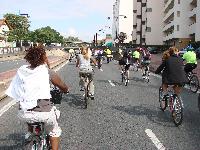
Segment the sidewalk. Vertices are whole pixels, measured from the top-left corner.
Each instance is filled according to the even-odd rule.
[[[152,57],[150,67],[150,69],[152,72],[156,72],[155,71],[160,64],[161,64],[162,60],[161,57],[162,59],[162,54],[153,54],[151,55]],[[199,58],[197,68],[192,71],[195,72],[198,77],[198,78],[200,82],[200,64],[199,66],[200,62],[200,60]]]

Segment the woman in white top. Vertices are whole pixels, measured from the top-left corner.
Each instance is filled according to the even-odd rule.
[[[89,87],[89,93],[91,98],[93,99],[94,97],[94,90],[93,75],[93,70],[91,65],[90,64],[91,60],[96,66],[96,62],[94,58],[92,58],[90,52],[89,54],[89,49],[86,47],[82,47],[81,50],[81,54],[78,55],[77,60],[76,67],[79,67],[80,69],[79,75],[80,77],[80,81],[79,83],[81,87],[81,91],[83,91],[84,83],[84,78],[81,76],[86,73],[90,73],[89,80],[91,80]]]
[[[68,87],[60,78],[55,72],[48,70],[46,63],[48,62],[45,50],[43,47],[31,47],[27,52],[26,56],[24,57],[30,65],[24,65],[19,68],[9,87],[6,92],[7,95],[18,101],[20,106],[19,117],[24,120],[28,123],[39,122],[44,122],[47,126],[47,131],[50,136],[50,141],[52,146],[52,150],[58,150],[59,146],[59,137],[61,134],[61,130],[57,123],[58,116],[60,112],[53,105],[50,100],[51,96],[50,91],[50,81],[56,86],[64,93],[68,92]],[[31,126],[28,126],[29,132],[31,132]]]

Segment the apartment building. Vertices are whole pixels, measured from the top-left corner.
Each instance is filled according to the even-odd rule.
[[[163,15],[162,11],[162,7],[164,2],[159,0],[134,0],[133,3],[133,28],[132,39],[134,44],[138,44],[142,43],[142,45],[161,45],[163,44],[162,35],[162,27],[163,29],[162,20]]]
[[[132,40],[134,44],[138,44],[142,43],[142,45],[174,45],[179,48],[183,48],[190,42],[200,42],[200,0],[132,0],[132,3],[126,1],[126,3],[118,0],[117,1],[115,9],[115,14],[114,18],[118,18],[115,21],[116,31],[117,33],[125,31],[128,35],[131,30],[132,32]],[[120,14],[127,15],[127,18],[119,18]],[[127,11],[132,8],[127,5],[133,5],[133,12]],[[132,19],[128,20],[129,16],[130,19],[132,14]],[[130,26],[132,20],[132,28]]]
[[[127,37],[127,39],[123,42],[127,43],[131,41],[132,41],[133,19],[133,0],[125,0],[127,1],[121,0],[116,0],[113,6],[113,28],[112,32],[113,36],[113,39],[116,39],[116,35],[117,36],[122,32],[126,33]]]
[[[200,42],[200,28],[199,30],[200,26],[200,1],[198,0],[189,0],[189,11],[188,15],[189,19],[189,35],[192,41]]]

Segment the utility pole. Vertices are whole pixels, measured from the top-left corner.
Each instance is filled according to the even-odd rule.
[[[142,15],[143,17],[142,12],[142,0],[141,1],[141,19],[140,32],[140,47],[142,47]]]
[[[96,32],[96,46],[98,46],[97,39],[98,34]]]

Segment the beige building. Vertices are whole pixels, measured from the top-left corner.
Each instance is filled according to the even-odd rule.
[[[162,35],[162,16],[163,18],[162,10],[163,2],[159,0],[134,0],[133,7],[133,31],[132,35],[133,41],[134,44],[138,44],[142,43],[142,45],[161,45],[163,44]]]
[[[133,0],[130,2],[124,2],[117,0],[117,4],[115,8],[115,18],[119,18],[120,14],[127,15],[127,17],[125,20],[124,18],[116,20],[117,21],[112,23],[115,24],[117,33],[124,31],[128,34],[132,30],[132,40],[134,44],[138,44],[142,43],[142,45],[174,45],[180,48],[185,47],[190,41],[195,42],[200,42],[200,0]],[[130,9],[131,9],[130,5],[133,5],[133,9],[131,13]],[[127,19],[132,16],[133,19]],[[132,26],[130,25],[132,20]]]

